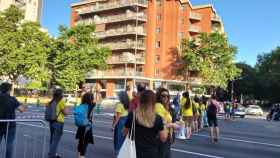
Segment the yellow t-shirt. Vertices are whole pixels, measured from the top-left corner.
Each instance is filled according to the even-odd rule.
[[[196,107],[197,111],[196,115],[200,116],[198,115],[200,115],[199,109],[200,111],[200,107],[199,103],[193,102],[193,105]]]
[[[182,116],[188,117],[192,117],[193,116],[192,103],[188,109],[185,108],[185,106],[187,99],[184,97],[183,96],[180,100],[180,104],[182,112]]]
[[[116,113],[120,113],[120,117],[124,117],[128,115],[128,111],[125,109],[123,104],[121,103],[117,103],[116,106],[115,111]]]
[[[170,112],[165,109],[164,105],[163,105],[160,103],[156,103],[155,108],[156,113],[160,116],[162,117],[164,123],[172,123],[172,117],[170,113]]]
[[[57,122],[64,123],[64,116],[65,118],[63,111],[65,107],[65,100],[63,99],[57,104],[56,108],[57,120]]]
[[[203,113],[206,109],[206,106],[203,104],[202,105],[201,103],[200,108]]]

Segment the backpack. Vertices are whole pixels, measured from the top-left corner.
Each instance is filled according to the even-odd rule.
[[[49,122],[51,122],[56,121],[58,116],[60,113],[60,111],[58,115],[56,114],[57,112],[56,110],[58,103],[54,101],[52,101],[52,103],[51,101],[47,107],[46,106],[45,115],[45,120]]]
[[[213,116],[215,116],[217,113],[217,107],[213,104],[212,103],[208,106],[207,110],[207,114]]]
[[[79,106],[75,106],[74,109],[74,113],[73,111],[74,117],[75,125],[79,127],[84,127],[89,125],[90,123],[88,116],[89,110],[89,106],[86,104],[80,104]]]

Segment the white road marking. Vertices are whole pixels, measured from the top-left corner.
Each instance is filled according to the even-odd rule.
[[[247,140],[237,139],[225,137],[221,137],[218,139],[225,140],[233,141],[246,143],[253,144],[268,146],[280,148],[280,145],[276,144],[272,144],[268,143],[259,142]],[[192,134],[195,136],[205,137],[209,138],[209,137],[208,135],[196,134]]]
[[[212,155],[205,154],[194,152],[184,150],[173,148],[170,150],[177,152],[186,154],[199,156],[211,158],[223,158],[225,157],[221,157]],[[112,141],[113,139],[114,138],[102,136],[96,135],[93,136],[97,138],[98,138]],[[25,123],[20,123],[20,124],[33,127],[43,128],[47,128],[48,127],[44,127],[42,126],[36,125]],[[71,134],[75,134],[75,132],[71,130],[64,130],[64,132],[71,133]]]

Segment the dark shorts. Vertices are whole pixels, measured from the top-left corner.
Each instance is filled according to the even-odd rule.
[[[215,115],[207,115],[208,119],[208,123],[209,127],[214,127],[212,126],[217,127],[218,125],[217,116]]]

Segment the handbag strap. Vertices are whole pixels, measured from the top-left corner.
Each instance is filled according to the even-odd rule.
[[[135,139],[135,128],[136,116],[135,112],[131,113],[133,114],[132,126],[131,126],[129,138],[130,139],[132,140]]]

